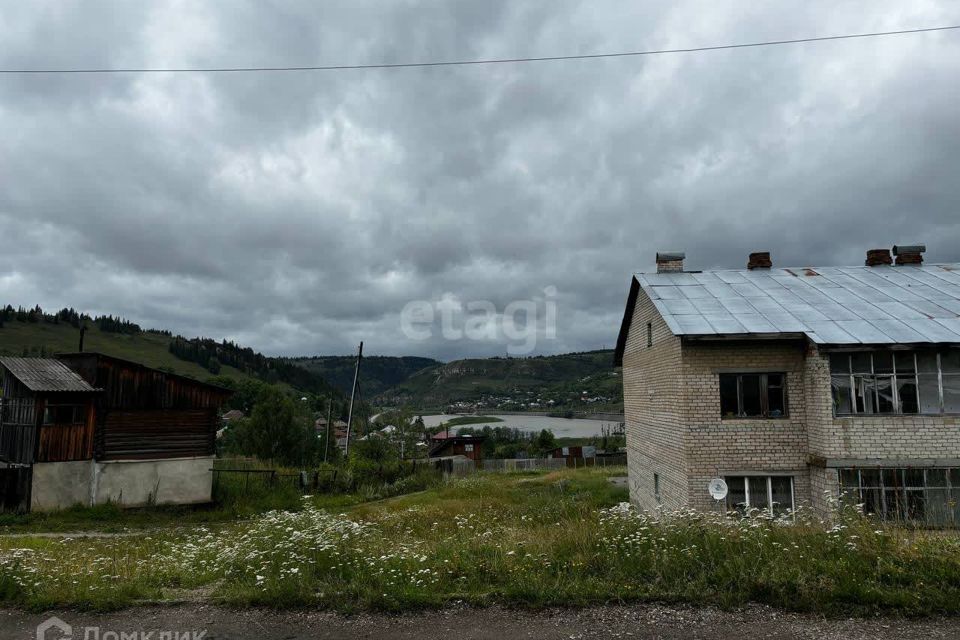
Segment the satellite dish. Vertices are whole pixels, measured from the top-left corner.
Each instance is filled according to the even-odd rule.
[[[713,478],[708,484],[708,490],[711,496],[716,500],[723,500],[728,495],[728,487],[725,481],[721,478]]]

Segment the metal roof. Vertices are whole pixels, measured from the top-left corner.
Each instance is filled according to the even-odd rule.
[[[5,369],[28,389],[34,392],[94,392],[98,391],[63,363],[55,359],[39,358],[1,357],[0,364]]]
[[[960,343],[960,264],[792,268],[636,274],[637,282],[653,303],[675,336],[715,336],[803,334],[815,343],[843,345],[865,344]]]

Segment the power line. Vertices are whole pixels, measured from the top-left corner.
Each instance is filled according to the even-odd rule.
[[[946,26],[878,32],[873,32],[732,44],[685,48],[554,56],[422,62],[340,65],[263,67],[151,68],[88,68],[0,69],[0,74],[109,74],[132,73],[231,73],[266,72],[332,71],[485,65],[630,57],[702,52],[854,39],[934,32],[960,29],[960,25]]]

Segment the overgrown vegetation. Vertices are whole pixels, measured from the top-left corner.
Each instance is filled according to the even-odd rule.
[[[883,526],[850,510],[841,512],[833,527],[800,514],[795,523],[762,518],[729,519],[713,514],[673,513],[660,522],[620,504],[625,492],[608,482],[609,470],[592,469],[545,474],[475,475],[415,495],[329,510],[310,496],[298,510],[271,511],[251,521],[200,528],[186,528],[125,538],[59,540],[24,538],[0,540],[0,601],[35,608],[70,606],[104,608],[189,594],[235,605],[310,606],[342,610],[377,609],[396,611],[462,601],[478,605],[496,603],[535,606],[652,600],[735,606],[754,601],[791,609],[837,614],[960,614],[960,547],[956,537],[903,531]]]

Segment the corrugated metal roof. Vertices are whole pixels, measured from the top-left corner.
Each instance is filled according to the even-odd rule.
[[[690,273],[657,273],[637,274],[637,280],[675,335],[694,336],[715,336],[788,333],[803,334],[819,344],[884,344],[960,342],[960,264],[733,270]]]
[[[36,392],[93,392],[98,391],[77,374],[60,361],[46,358],[1,357],[0,365],[31,391]]]

